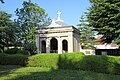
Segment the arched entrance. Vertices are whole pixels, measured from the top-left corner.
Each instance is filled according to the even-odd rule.
[[[43,41],[41,41],[41,45],[42,43],[41,48],[41,53],[46,53],[46,43],[43,39]]]
[[[67,40],[63,40],[62,43],[62,49],[63,53],[68,52],[68,44]]]
[[[58,42],[56,38],[52,38],[50,41],[50,53],[58,53]]]

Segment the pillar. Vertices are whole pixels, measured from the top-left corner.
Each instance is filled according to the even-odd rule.
[[[73,52],[73,45],[74,47],[73,43],[74,45],[73,37],[73,33],[71,33],[73,32],[69,33],[68,40],[69,38],[68,43],[68,52]]]
[[[36,44],[38,54],[40,51],[39,52],[40,45],[39,41],[40,43],[38,34],[36,34]]]
[[[62,42],[61,37],[58,37],[58,54],[62,54]]]
[[[50,39],[52,39],[48,37],[46,40],[46,53],[50,53]]]

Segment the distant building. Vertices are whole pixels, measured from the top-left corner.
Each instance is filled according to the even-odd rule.
[[[118,47],[118,45],[114,43],[110,43],[108,44],[101,42],[98,43],[100,44],[96,44],[93,46],[97,48],[95,49],[117,49]],[[102,37],[102,35],[98,35],[98,38],[96,39],[100,40]]]
[[[118,45],[112,43],[110,44],[103,44],[95,45],[93,46],[97,48],[95,49],[117,49],[118,47]]]
[[[86,55],[95,55],[96,50],[98,51],[96,52],[100,51],[99,52],[101,51],[102,52],[101,55],[105,54],[103,53],[107,54],[106,51],[111,51],[110,50],[112,51],[114,49],[114,51],[117,51],[115,49],[118,49],[119,48],[118,45],[113,43],[107,44],[99,41],[102,37],[102,35],[98,35],[98,39],[97,37],[98,42],[94,43],[93,45],[96,49],[82,49],[82,47],[80,47],[80,51],[84,53]],[[111,54],[112,54],[113,53],[111,53]],[[109,53],[110,53],[110,52],[109,52]]]
[[[61,12],[59,10],[57,14],[58,15],[57,18],[57,20],[53,20],[51,24],[49,26],[43,27],[39,29],[37,29],[36,36],[36,41],[37,51],[40,53],[58,53],[62,54],[60,53],[71,52],[79,52],[80,50],[80,33],[78,29],[77,29],[73,26],[67,25],[69,24],[64,23],[64,21],[60,19],[60,16]]]

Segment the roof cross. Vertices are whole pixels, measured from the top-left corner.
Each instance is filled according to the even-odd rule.
[[[57,20],[60,21],[61,19],[60,20],[61,12],[59,10],[57,13]]]

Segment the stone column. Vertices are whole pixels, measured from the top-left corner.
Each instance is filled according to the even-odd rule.
[[[58,39],[58,54],[62,54],[62,41],[60,36]]]
[[[73,42],[74,44],[73,38],[73,34],[74,33],[70,32],[68,38],[69,39],[68,42],[68,52],[73,52],[73,45],[74,47]]]
[[[46,53],[50,53],[50,42],[51,38],[48,37],[46,40]]]
[[[78,46],[78,52],[80,52],[80,37],[79,36],[81,35],[77,34],[78,35],[77,39],[78,43],[77,42]]]
[[[40,35],[36,34],[36,44],[38,54],[39,52],[39,46],[40,48],[39,40],[39,36]]]

